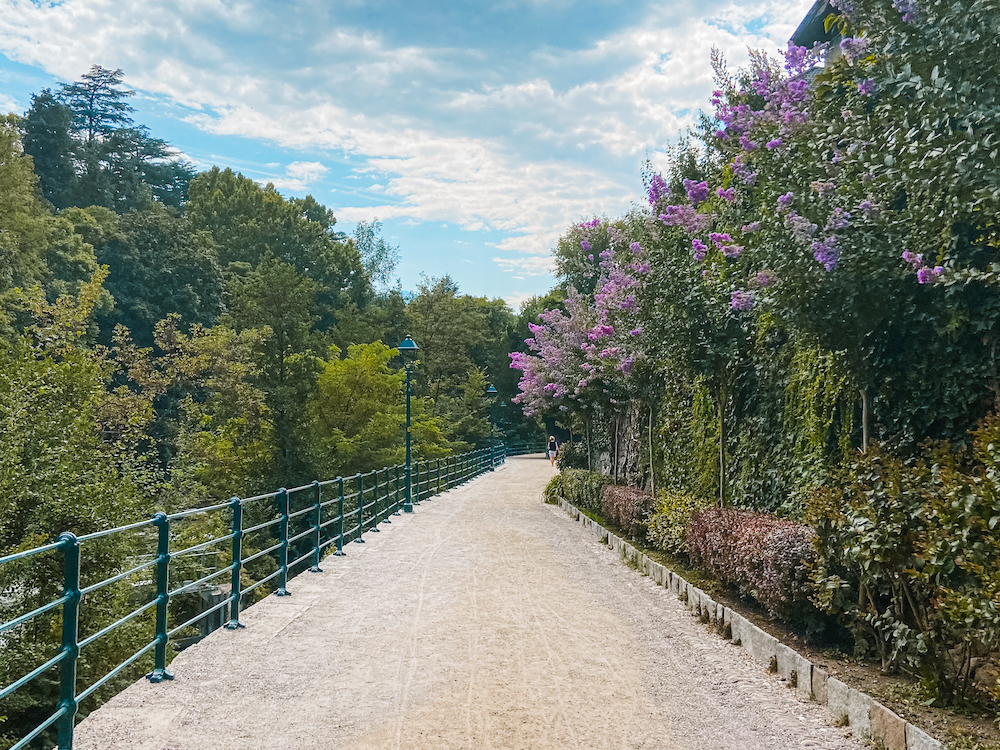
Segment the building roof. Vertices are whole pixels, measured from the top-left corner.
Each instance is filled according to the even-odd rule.
[[[839,36],[837,29],[833,28],[829,32],[825,30],[825,19],[832,13],[837,12],[828,0],[817,0],[813,5],[792,36],[791,41],[798,46],[805,47],[810,49],[817,43],[831,42]]]

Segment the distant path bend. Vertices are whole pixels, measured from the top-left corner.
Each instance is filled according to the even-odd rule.
[[[303,573],[288,584],[292,597],[269,597],[243,613],[246,630],[218,631],[178,656],[171,667],[177,680],[154,685],[140,680],[79,725],[75,750],[378,750],[510,749],[788,750],[792,748],[861,749],[818,704],[803,703],[739,649],[712,634],[665,590],[621,564],[617,556],[561,510],[541,503],[541,490],[555,471],[542,457],[520,457],[466,485],[428,501],[347,549],[348,557],[325,559],[322,574]]]

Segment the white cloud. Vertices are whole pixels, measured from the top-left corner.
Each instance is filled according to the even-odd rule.
[[[22,112],[24,108],[20,106],[18,102],[13,98],[0,92],[0,115],[14,112],[18,113]]]
[[[519,312],[523,304],[535,296],[529,293],[523,292],[514,292],[503,297],[504,300],[511,309],[516,312]]]
[[[639,166],[647,154],[662,166],[662,147],[692,123],[712,88],[709,49],[717,45],[734,65],[745,62],[747,45],[772,50],[782,46],[810,5],[810,0],[705,0],[701,3],[652,3],[632,27],[615,29],[578,50],[543,47],[499,63],[475,47],[459,49],[393,42],[378,29],[355,28],[337,21],[338,4],[269,4],[247,0],[65,0],[61,3],[0,0],[0,50],[12,59],[42,68],[68,81],[94,63],[126,69],[129,85],[189,109],[187,121],[210,133],[269,141],[289,149],[325,150],[332,160],[344,155],[363,165],[353,177],[378,182],[358,194],[378,197],[376,205],[342,205],[334,208],[342,221],[372,218],[453,223],[468,231],[492,230],[510,233],[498,243],[496,263],[502,270],[536,276],[552,272],[550,251],[564,227],[586,215],[620,213],[640,197]],[[320,161],[293,161],[273,181],[277,187],[299,192],[324,179],[330,169]]]

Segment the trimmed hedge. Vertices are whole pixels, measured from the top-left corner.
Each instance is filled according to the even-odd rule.
[[[544,502],[548,504],[553,504],[558,505],[560,501],[564,496],[563,489],[563,480],[561,474],[556,474],[550,481],[543,490]]]
[[[563,494],[567,501],[580,508],[595,513],[601,513],[601,491],[604,485],[611,482],[611,478],[597,472],[592,472],[580,469],[566,469],[562,473]]]
[[[653,503],[652,496],[647,492],[638,488],[626,486],[607,484],[601,490],[601,514],[619,528],[623,533],[635,538],[644,531],[645,523],[653,509]]]
[[[721,582],[736,586],[742,594],[752,596],[774,616],[807,623],[821,616],[809,600],[810,584],[810,569],[815,562],[814,531],[807,525],[754,512],[728,508],[706,508],[695,513],[687,530],[687,546],[690,560]]]
[[[695,512],[714,505],[715,500],[702,498],[689,493],[673,490],[665,490],[660,492],[656,500],[654,510],[646,525],[646,538],[650,545],[678,557],[687,556],[688,552],[686,544],[686,528]]]

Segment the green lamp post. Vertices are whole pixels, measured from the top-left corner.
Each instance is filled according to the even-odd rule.
[[[405,376],[406,411],[405,434],[405,478],[403,511],[407,513],[413,512],[411,489],[411,396],[412,392],[411,383],[411,370],[413,362],[419,347],[409,335],[396,347],[404,359]]]

